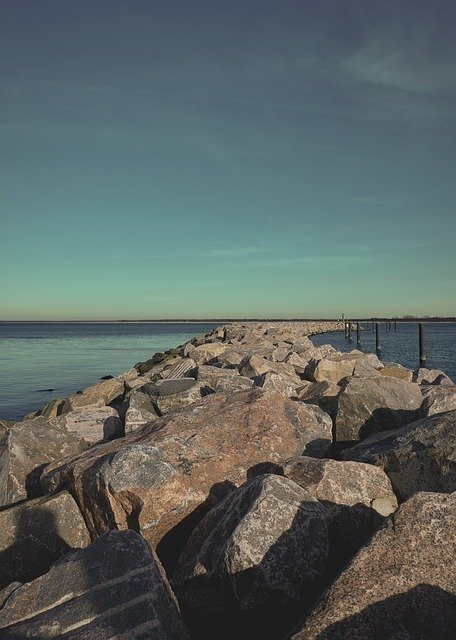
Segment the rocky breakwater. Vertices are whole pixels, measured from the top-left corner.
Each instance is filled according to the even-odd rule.
[[[315,348],[309,335],[343,328],[337,323],[280,323],[230,324],[138,364],[127,372],[66,398],[55,400],[18,423],[2,422],[0,430],[0,579],[0,638],[7,640],[23,638],[108,639],[262,638],[271,640],[353,638],[456,638],[456,386],[442,371],[410,370],[355,350],[340,354],[330,344]]]

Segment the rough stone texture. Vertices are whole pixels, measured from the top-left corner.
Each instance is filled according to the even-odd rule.
[[[413,377],[413,372],[410,370],[397,363],[382,363],[385,365],[380,369],[379,374],[411,382]]]
[[[234,377],[239,377],[239,372],[235,369],[218,367],[210,365],[200,365],[196,372],[196,380],[206,388],[208,388],[215,392],[218,384],[221,378]]]
[[[191,375],[196,368],[196,364],[195,361],[188,357],[186,358],[181,358],[174,364],[170,366],[165,367],[160,374],[160,377],[164,379],[178,379],[184,377],[191,377]]]
[[[349,353],[331,353],[322,359],[317,361],[313,370],[312,375],[313,381],[318,382],[326,380],[338,383],[344,378],[352,375],[356,364],[361,361],[375,368],[376,366],[380,367],[382,365],[375,354],[365,354],[355,350]],[[307,368],[306,373],[310,372]]]
[[[456,385],[438,384],[439,385],[430,384],[428,385],[423,385],[421,389],[424,399],[421,408],[421,414],[424,416],[430,416],[439,413],[456,409]]]
[[[294,600],[303,601],[314,598],[323,584],[329,547],[326,510],[307,492],[288,479],[274,475],[263,475],[249,481],[211,510],[193,532],[181,557],[171,583],[181,601],[194,606],[224,611],[237,608],[248,609],[267,607],[281,608]]]
[[[425,368],[420,368],[415,370],[413,374],[413,381],[421,385],[427,384],[436,385],[451,385],[454,383],[451,379],[446,373],[441,370],[433,369],[432,370]]]
[[[67,398],[61,410],[61,414],[89,405],[103,406],[108,404],[113,400],[124,392],[124,382],[116,378],[112,378],[98,383],[85,389],[82,393],[72,395]]]
[[[166,379],[155,384],[151,383],[142,388],[145,391],[153,398],[155,404],[162,415],[175,411],[201,400],[203,390],[203,386],[192,378],[185,378],[183,377],[175,380],[171,379]]]
[[[40,472],[47,463],[62,460],[81,451],[87,447],[86,443],[63,427],[53,428],[41,418],[36,418],[15,423],[10,430],[0,438],[0,506],[6,506],[27,498],[34,498],[43,494],[39,481]]]
[[[126,437],[88,451],[62,465],[55,464],[45,470],[43,481],[47,489],[54,490],[66,485],[70,486],[94,535],[100,534],[111,528],[135,527],[154,545],[205,501],[213,485],[227,481],[237,484],[244,483],[248,469],[266,461],[275,463],[306,451],[320,452],[330,444],[331,419],[317,407],[296,403],[280,395],[266,395],[258,389],[228,397],[222,394],[211,394],[195,405],[184,411],[166,416]]]
[[[271,393],[279,393],[288,397],[296,397],[297,393],[297,384],[293,384],[289,377],[275,372],[269,371],[260,376],[255,380],[255,384],[263,389],[264,392]]]
[[[328,569],[329,574],[334,575],[352,556],[381,523],[384,517],[395,511],[397,507],[397,499],[393,492],[390,480],[382,469],[369,464],[298,457],[281,465],[281,472],[306,490],[327,508],[329,515],[330,559]]]
[[[158,414],[156,407],[149,394],[143,393],[140,389],[131,391],[127,400],[128,404],[125,413],[125,435],[132,432],[147,424],[149,424],[157,420]]]
[[[292,352],[285,358],[285,363],[291,365],[294,369],[297,374],[300,375],[304,374],[308,363],[308,360],[304,357],[303,357],[296,353]]]
[[[199,346],[195,347],[188,352],[188,354],[194,361],[197,365],[206,364],[210,363],[227,350],[227,345],[219,343],[206,343]]]
[[[124,430],[118,414],[116,410],[110,407],[86,406],[64,414],[52,420],[52,424],[57,428],[64,427],[69,431],[74,433],[88,443],[91,444],[120,437],[124,435]]]
[[[420,389],[417,384],[386,376],[351,378],[341,383],[342,390],[338,398],[337,411],[335,421],[335,441],[354,441],[363,439],[374,433],[387,429],[391,429],[414,421],[419,415],[418,411],[423,401]]]
[[[456,491],[456,409],[443,414],[438,414],[394,430],[382,433],[372,437],[342,453],[343,459],[360,461],[375,465],[384,469],[391,481],[394,490],[399,499],[404,500],[418,491],[440,491],[447,492]]]
[[[65,403],[66,399],[59,398],[55,398],[48,403],[39,411],[39,415],[43,416],[44,418],[49,419],[57,417],[61,412]]]
[[[317,405],[334,418],[337,410],[337,398],[341,391],[340,386],[335,383],[328,381],[323,381],[318,383],[310,383],[298,391],[298,398],[304,402]]]
[[[188,635],[181,619],[177,603],[158,561],[142,538],[133,531],[108,533],[87,548],[68,555],[51,568],[47,574],[12,591],[0,611],[0,635],[3,640],[17,640],[27,638],[46,640],[57,637],[67,640],[147,640],[188,640]]]
[[[419,493],[402,505],[391,520],[359,552],[336,581],[322,597],[319,603],[305,623],[293,634],[293,640],[434,640],[453,640],[456,636],[456,587],[455,576],[456,538],[456,492],[450,495]]]
[[[65,491],[54,495],[27,501],[11,507],[0,512],[0,590],[14,581],[27,582],[47,572],[53,562],[74,548],[81,548],[90,544],[90,537],[80,511],[71,495]]]

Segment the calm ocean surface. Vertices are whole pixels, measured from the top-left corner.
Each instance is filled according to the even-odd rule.
[[[30,411],[36,410],[55,397],[65,397],[98,381],[102,376],[119,374],[129,369],[137,362],[147,360],[155,353],[180,345],[193,337],[208,332],[218,324],[194,323],[10,323],[0,322],[0,418],[18,419]],[[53,388],[52,392],[40,391]]]
[[[97,381],[104,375],[116,375],[132,367],[136,362],[148,359],[153,353],[177,346],[197,335],[205,334],[218,324],[198,323],[0,323],[0,418],[18,419],[28,412],[38,409],[54,397],[64,397]],[[444,369],[456,382],[456,323],[430,324],[426,325],[427,367]],[[418,326],[412,323],[399,323],[397,332],[386,332],[383,324],[381,333],[382,343],[381,358],[386,361],[397,361],[412,369],[418,367]],[[343,333],[327,333],[311,338],[316,346],[329,342],[342,351],[347,351],[357,347],[355,333],[351,343],[344,338]],[[367,351],[375,350],[375,332],[363,331],[361,349]]]

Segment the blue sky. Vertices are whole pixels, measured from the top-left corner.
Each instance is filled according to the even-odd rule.
[[[453,1],[247,0],[239,1],[107,0],[2,0],[0,7],[0,195],[0,319],[99,319],[185,317],[322,317],[419,314],[455,316],[455,253],[456,5]]]

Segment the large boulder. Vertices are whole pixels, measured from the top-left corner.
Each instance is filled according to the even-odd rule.
[[[180,602],[199,608],[226,612],[240,609],[281,608],[295,601],[312,601],[324,584],[329,546],[328,540],[327,511],[309,493],[288,479],[275,475],[264,475],[250,480],[228,496],[208,513],[192,534],[181,556],[173,576],[172,583]]]
[[[296,403],[280,395],[266,395],[256,389],[249,392],[242,392],[230,397],[223,394],[211,394],[187,410],[165,416],[122,439],[101,445],[63,464],[53,464],[46,469],[43,478],[44,486],[51,491],[66,486],[71,487],[92,533],[98,535],[112,528],[136,528],[153,545],[157,545],[163,537],[191,514],[203,504],[214,485],[227,481],[237,484],[244,482],[249,468],[265,461],[276,462],[309,451],[319,450],[331,440],[331,420],[319,408]]]
[[[67,413],[76,409],[90,405],[101,406],[105,406],[124,393],[125,384],[123,380],[115,378],[110,379],[105,380],[85,389],[83,392],[74,394],[68,397],[64,404],[60,409],[60,413]]]
[[[161,381],[147,383],[136,390],[149,395],[158,411],[161,415],[175,411],[201,400],[203,391],[203,385],[198,382],[193,378],[182,377],[177,379],[165,379]]]
[[[376,640],[394,639],[415,640],[453,640],[456,636],[456,583],[454,578],[456,567],[456,492],[450,495],[419,493],[402,505],[391,520],[359,552],[321,599],[309,617],[292,636],[293,640]]]
[[[69,431],[77,435],[89,444],[93,444],[105,440],[110,440],[124,435],[124,430],[119,415],[115,409],[108,407],[86,406],[69,412],[57,417],[52,420],[52,424],[57,428],[64,427]]]
[[[403,500],[409,497],[418,491],[432,491],[449,492],[456,491],[456,409],[448,412],[425,418],[400,428],[373,436],[342,453],[343,459],[361,461],[381,467],[387,474],[398,497]]]
[[[386,376],[375,376],[377,377],[350,378],[341,383],[342,390],[338,398],[337,409],[335,420],[335,438],[338,442],[362,440],[370,435],[386,429],[393,429],[416,420],[423,400],[420,389],[417,384]]]
[[[321,359],[316,361],[313,370],[306,369],[307,374],[311,373],[311,379],[316,382],[320,382],[326,380],[337,383],[347,377],[352,376],[356,365],[360,362],[367,364],[373,368],[382,366],[375,354],[365,354],[356,350],[349,353],[330,353]]]
[[[456,409],[456,385],[439,384],[439,385],[430,384],[428,385],[423,385],[421,388],[424,400],[421,409],[421,414],[424,416],[428,416]]]
[[[17,640],[21,638],[35,638],[43,640],[60,637],[70,640],[106,640],[114,638],[169,640],[188,640],[188,635],[182,621],[177,603],[159,563],[145,541],[133,531],[109,532],[87,548],[68,555],[52,567],[49,572],[33,581],[22,585],[17,583],[5,592],[0,592],[0,635],[3,640]]]
[[[280,393],[288,397],[296,397],[297,393],[297,382],[293,383],[289,377],[272,371],[268,371],[260,376],[254,381],[256,385],[262,388],[263,391],[269,393]]]
[[[50,425],[42,418],[36,418],[16,423],[0,437],[0,506],[6,506],[27,498],[32,498],[44,495],[40,483],[40,473],[46,464],[62,460],[83,450],[87,447],[87,443],[75,434],[71,433],[64,427],[55,428]]]
[[[127,396],[124,409],[125,419],[125,433],[127,434],[132,432],[147,424],[153,423],[160,414],[155,403],[149,394],[141,391],[141,388],[131,390]]]
[[[237,369],[227,368],[222,368],[209,365],[203,365],[198,368],[196,376],[197,381],[201,384],[205,392],[234,393],[250,389],[253,385],[253,380],[239,375]]]
[[[397,500],[387,475],[382,469],[369,464],[354,462],[344,462],[326,459],[317,459],[301,456],[288,461],[279,466],[280,472],[306,490],[326,507],[329,517],[330,557],[329,572],[332,576],[346,563],[386,517],[397,509]]]
[[[428,369],[423,367],[418,369],[413,372],[413,381],[421,385],[452,385],[453,381],[451,379],[444,371],[436,369]]]
[[[0,590],[14,581],[28,582],[45,573],[50,569],[52,563],[72,549],[85,547],[90,544],[90,536],[79,509],[74,500],[68,492],[64,491],[52,496],[48,496],[24,502],[4,510],[0,511],[0,529],[2,533],[0,540]]]
[[[379,374],[407,381],[409,382],[412,381],[413,375],[412,371],[397,363],[383,363],[383,367],[379,370]]]
[[[191,348],[186,354],[198,365],[209,364],[222,354],[228,349],[227,345],[217,342],[212,343],[207,343]]]
[[[320,407],[334,419],[337,411],[337,399],[341,391],[340,386],[336,383],[328,381],[324,381],[317,383],[307,383],[307,385],[298,390],[298,395],[299,399],[308,404],[314,404]]]

